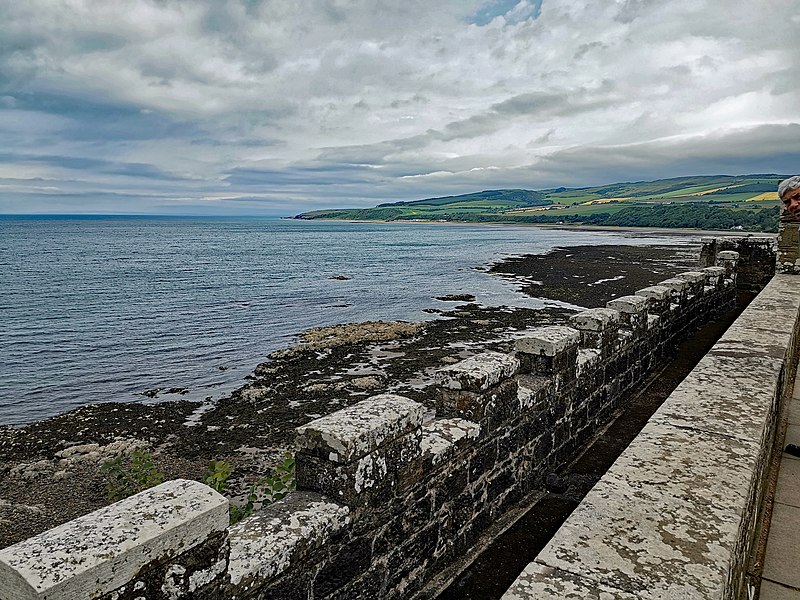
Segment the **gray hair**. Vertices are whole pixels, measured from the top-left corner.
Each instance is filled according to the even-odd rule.
[[[785,193],[795,189],[800,188],[800,175],[796,175],[780,182],[778,189],[778,195],[781,200]]]

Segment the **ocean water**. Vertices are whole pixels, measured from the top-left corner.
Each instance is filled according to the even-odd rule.
[[[44,418],[90,403],[108,401],[152,402],[141,393],[154,388],[186,387],[190,399],[220,398],[242,384],[246,375],[273,350],[290,345],[300,331],[315,326],[380,319],[421,320],[433,318],[421,309],[452,307],[432,297],[450,293],[473,293],[483,305],[539,306],[542,302],[522,296],[513,283],[484,272],[482,268],[509,255],[547,252],[551,247],[602,244],[682,243],[683,239],[597,232],[577,232],[514,226],[358,223],[244,218],[63,217],[0,217],[0,424],[20,424]]]

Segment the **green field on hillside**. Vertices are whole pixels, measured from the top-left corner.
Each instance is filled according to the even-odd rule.
[[[555,223],[596,225],[666,227],[730,228],[754,231],[777,231],[778,200],[775,192],[778,182],[788,176],[773,174],[735,176],[697,176],[638,182],[628,182],[584,188],[556,188],[540,190],[512,189],[487,190],[468,194],[380,204],[374,208],[323,210],[304,213],[294,218],[303,219],[379,220],[384,221],[448,221],[514,223]]]

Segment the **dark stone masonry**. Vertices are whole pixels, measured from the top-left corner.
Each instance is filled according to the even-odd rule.
[[[293,599],[413,598],[432,577],[464,554],[499,517],[529,495],[543,489],[545,478],[575,456],[616,414],[642,380],[659,367],[691,331],[733,307],[736,298],[739,256],[747,255],[754,274],[763,258],[761,249],[740,241],[735,252],[722,242],[707,244],[703,256],[706,265],[608,302],[606,307],[577,312],[566,325],[542,327],[517,340],[514,353],[486,352],[438,370],[435,416],[418,402],[396,394],[380,394],[296,428],[296,474],[298,491],[235,525],[227,526],[226,500],[200,483],[174,480],[0,551],[0,595],[3,599],[86,598],[106,600],[141,597],[151,600],[172,598]],[[108,533],[106,543],[75,545],[84,532],[98,527]],[[182,507],[180,517],[170,516],[175,505]],[[43,566],[42,548],[53,558]],[[136,513],[138,520],[131,526],[127,516]]]

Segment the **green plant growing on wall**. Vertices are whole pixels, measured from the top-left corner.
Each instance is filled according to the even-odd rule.
[[[203,477],[203,482],[210,487],[219,493],[223,493],[227,486],[227,482],[233,472],[233,467],[227,462],[220,460],[212,460],[209,464],[206,472]]]
[[[256,482],[260,491],[261,500],[262,504],[269,504],[282,499],[295,489],[295,461],[293,455],[288,451],[284,456],[284,460],[278,465],[275,468],[270,475],[260,479]]]
[[[246,496],[246,503],[241,506],[230,505],[231,522],[235,523],[249,516],[255,511],[257,506],[263,507],[284,498],[295,489],[295,462],[292,454],[287,451],[282,462],[278,465],[267,475],[256,480],[250,487]],[[234,469],[224,461],[211,461],[202,481],[220,493],[227,487],[227,482]]]
[[[128,455],[123,455],[103,463],[100,469],[106,474],[107,482],[107,494],[110,501],[115,502],[128,497],[141,491],[160,484],[164,481],[164,473],[159,470],[155,464],[153,454],[143,449],[135,449]]]

